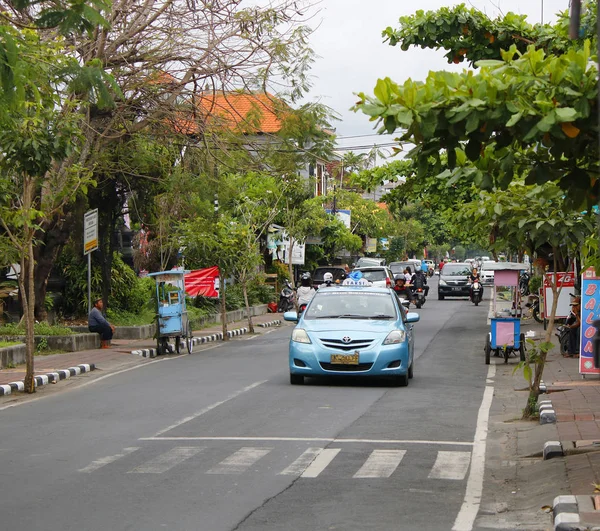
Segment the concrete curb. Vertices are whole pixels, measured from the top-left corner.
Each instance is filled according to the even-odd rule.
[[[562,445],[560,441],[548,441],[544,444],[543,451],[543,459],[546,460],[551,459],[555,457],[560,457],[564,456],[564,450]]]
[[[223,340],[223,332],[218,332],[212,334],[200,337],[193,337],[192,342],[193,346],[216,341]],[[157,356],[157,348],[150,348],[148,349],[140,349],[131,351],[131,354],[146,357],[153,358]],[[227,337],[231,338],[248,333],[249,329],[246,327],[235,329],[227,332]],[[174,353],[174,344],[170,343],[169,345],[172,353]]]
[[[266,327],[277,326],[281,325],[282,321],[278,319],[269,322],[263,323],[259,323],[258,326],[264,328]]]
[[[50,383],[54,383],[81,374],[95,370],[95,364],[82,364],[54,372],[49,373],[42,375],[38,375],[34,377],[34,383],[35,387],[46,385]],[[24,381],[17,381],[0,385],[0,396],[10,395],[14,391],[24,391]]]
[[[596,530],[600,529],[597,524],[589,525],[585,524],[585,513],[599,513],[594,508],[591,496],[581,495],[562,495],[555,498],[553,504],[553,522],[555,531],[583,531]]]
[[[538,402],[539,418],[540,425],[547,424],[556,423],[556,413],[553,407],[551,400],[546,399]]]

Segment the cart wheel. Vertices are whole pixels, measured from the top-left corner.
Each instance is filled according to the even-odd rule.
[[[509,356],[510,356],[511,350],[509,347],[504,347],[504,363],[507,364]]]
[[[176,336],[175,341],[175,351],[178,355],[180,353],[181,349],[181,336]]]
[[[490,364],[491,344],[489,335],[486,336],[486,341],[484,349],[485,355],[485,364],[488,365]]]
[[[193,345],[194,345],[192,332],[191,327],[188,322],[187,333],[185,340],[186,342],[186,347],[189,354],[192,354],[193,350]]]

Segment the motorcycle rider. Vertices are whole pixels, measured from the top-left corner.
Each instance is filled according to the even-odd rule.
[[[333,285],[333,274],[329,272],[326,272],[323,276],[323,277],[324,282],[318,286],[320,287],[318,288],[329,287]]]
[[[422,288],[426,297],[428,296],[429,291],[429,287],[427,284],[427,277],[425,272],[421,268],[420,264],[415,264],[415,272],[412,276],[411,281],[412,288],[415,290]]]
[[[565,324],[569,331],[568,348],[568,352],[564,354],[564,357],[578,357],[580,348],[579,342],[580,340],[580,328],[581,324],[580,309],[581,300],[580,297],[574,297],[570,305],[571,306],[571,310]]]
[[[301,277],[301,284],[297,291],[297,302],[299,307],[301,307],[308,304],[316,292],[316,291],[312,286],[312,282],[311,277],[309,273],[304,273]]]
[[[404,275],[400,274],[395,276],[395,281],[394,290],[399,298],[406,299],[414,304],[414,295],[412,291],[406,284],[405,280]]]
[[[477,281],[480,285],[481,295],[480,295],[482,300],[483,298],[483,287],[479,273],[477,269],[478,268],[473,268],[468,278],[470,285],[470,298],[472,301],[473,295],[473,284]]]

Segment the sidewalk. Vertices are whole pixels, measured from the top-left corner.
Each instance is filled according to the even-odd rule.
[[[567,530],[572,529],[590,529],[600,525],[600,503],[596,508],[594,498],[596,484],[600,484],[600,375],[586,375],[585,380],[579,372],[579,358],[563,358],[558,348],[554,348],[549,352],[543,375],[543,380],[547,387],[547,393],[540,396],[540,400],[550,400],[556,415],[556,428],[562,449],[568,484],[566,490],[570,491],[572,496],[562,496],[560,500],[555,500],[554,514],[555,518],[555,529]],[[552,342],[557,345],[557,338],[553,335]],[[544,332],[541,325],[537,325],[540,333]],[[556,505],[561,505],[562,509],[557,509]]]
[[[73,375],[101,369],[104,374],[151,362],[151,360],[139,354],[139,351],[156,349],[156,340],[151,338],[142,340],[113,340],[111,349],[97,349],[35,357],[35,374],[38,386],[68,378]],[[22,382],[25,376],[25,364],[9,369],[0,369],[0,387],[0,395],[6,395],[11,394],[11,388],[6,389],[9,383]],[[272,326],[277,326],[283,323],[282,314],[268,313],[252,318],[256,333],[263,333]],[[201,338],[209,336],[213,338],[222,331],[222,325],[218,323],[193,332],[195,338]],[[227,327],[228,331],[238,330],[237,336],[247,332],[248,320],[244,320],[228,323]],[[200,351],[199,345],[195,345],[194,350]],[[12,392],[18,388],[13,384]],[[185,349],[181,353],[188,353]],[[138,351],[138,355],[131,352]],[[59,378],[57,373],[61,373]]]

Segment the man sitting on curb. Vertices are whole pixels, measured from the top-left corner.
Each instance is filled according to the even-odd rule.
[[[115,327],[108,322],[102,313],[103,306],[103,302],[101,298],[99,298],[94,301],[94,305],[89,315],[88,322],[88,328],[90,332],[101,334],[101,348],[106,349],[110,348],[111,342],[115,328]]]

